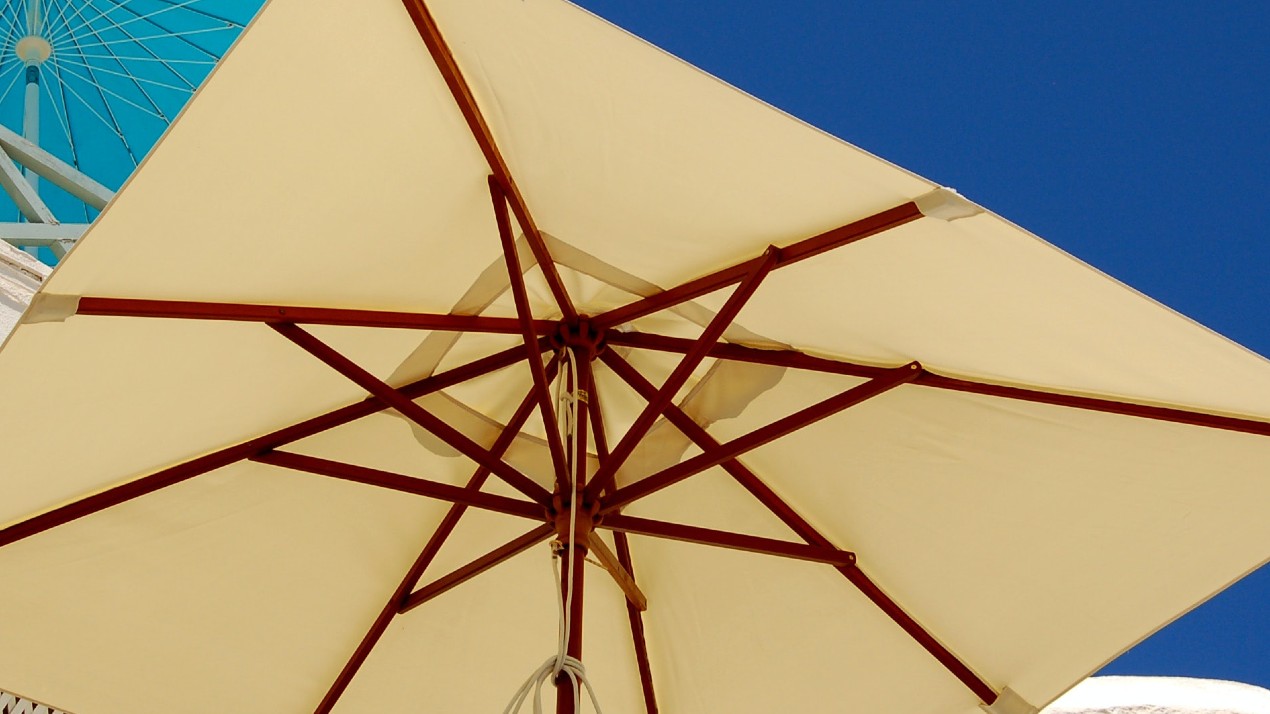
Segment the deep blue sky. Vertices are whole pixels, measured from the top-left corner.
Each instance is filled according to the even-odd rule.
[[[838,0],[580,0],[584,7],[806,121],[924,176],[950,186],[1130,285],[1264,355],[1270,354],[1270,42],[1270,3],[1097,2],[1035,3],[857,3]],[[1264,568],[1121,657],[1105,673],[1161,674],[1234,679],[1270,687],[1270,568]]]

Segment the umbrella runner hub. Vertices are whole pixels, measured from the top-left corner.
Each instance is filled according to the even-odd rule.
[[[588,316],[580,316],[576,321],[561,320],[558,324],[556,331],[549,337],[552,347],[558,350],[567,349],[574,353],[576,358],[583,359],[588,362],[593,361],[598,358],[606,346],[608,330],[595,325]]]
[[[561,549],[577,548],[587,552],[589,539],[597,524],[596,515],[599,510],[599,504],[582,504],[581,508],[574,509],[571,505],[565,503],[558,493],[553,499],[552,520],[556,529],[556,537]]]

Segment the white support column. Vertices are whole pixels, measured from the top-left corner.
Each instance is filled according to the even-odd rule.
[[[39,111],[40,107],[39,67],[51,55],[51,45],[39,34],[42,17],[41,10],[41,0],[28,0],[28,31],[26,36],[19,41],[17,52],[19,56],[25,63],[25,84],[23,126],[23,136],[33,144],[38,146],[40,139]],[[39,177],[32,169],[28,168],[25,173],[32,188],[38,193]]]
[[[88,229],[88,223],[65,223],[59,224],[37,223],[0,223],[0,240],[15,246],[46,246],[52,248],[59,243],[74,243]]]
[[[27,181],[8,153],[0,149],[0,185],[16,203],[24,218],[32,223],[57,223],[51,212],[38,195],[35,188]]]
[[[0,148],[16,161],[69,193],[93,208],[100,210],[113,198],[114,192],[92,179],[66,162],[58,158],[4,126],[0,124]]]

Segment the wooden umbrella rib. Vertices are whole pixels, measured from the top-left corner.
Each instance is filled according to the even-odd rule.
[[[626,596],[628,606],[633,606],[635,615],[647,610],[647,598],[639,587],[628,565],[616,554],[609,552],[605,543],[596,536],[598,542],[593,549],[602,561]],[[597,455],[600,462],[606,460],[610,454],[605,431],[602,411],[593,368],[589,361],[579,364],[587,397],[585,404],[590,420]],[[615,531],[614,535],[616,543],[623,544],[627,541],[625,532]]]
[[[457,526],[467,506],[456,502],[451,506],[366,633],[315,710],[314,714],[329,714],[386,630],[405,600]],[[492,446],[491,453],[501,458],[512,443],[532,411],[535,401],[532,389],[522,401]],[[464,488],[470,491],[480,490],[490,474],[489,470],[479,466]],[[557,362],[554,358],[547,368],[549,374],[553,372]]]
[[[1161,406],[1139,404],[1108,399],[1066,394],[959,379],[926,373],[916,381],[917,385],[976,394],[1135,417],[1265,436],[1270,436],[1270,423],[1256,420]]]
[[[345,424],[386,409],[388,405],[372,397],[175,465],[145,476],[76,500],[9,526],[0,531],[0,547],[10,544],[200,475],[247,459],[266,450],[276,448]],[[423,379],[401,388],[401,394],[413,399],[429,394],[510,366],[523,358],[523,347],[517,346]]]
[[[759,256],[609,311],[593,318],[593,323],[602,328],[614,327],[705,295],[741,281],[763,257]],[[908,223],[922,217],[922,213],[912,201],[873,215],[810,237],[781,248],[779,258],[774,268],[784,267]]]
[[[889,371],[889,373],[849,389],[697,455],[617,490],[605,502],[602,513],[607,513],[740,455],[884,393],[914,380],[921,371],[920,365],[915,362]],[[611,366],[619,364],[607,351],[603,357]]]
[[[646,596],[642,608],[628,596],[625,602],[630,630],[647,714],[658,714],[658,707],[653,682],[643,618],[643,610],[647,608]],[[587,407],[591,416],[592,431],[597,455],[601,461],[608,458],[609,450],[603,414],[602,404],[594,369],[588,364],[586,371],[587,395]],[[637,584],[627,533],[615,530],[613,534],[617,552],[618,565],[633,584]]]
[[[855,561],[855,554],[835,548],[817,546],[707,528],[613,513],[603,517],[596,525],[606,529],[698,544],[833,565],[852,565]]]
[[[521,331],[528,352],[527,359],[538,404],[541,413],[558,491],[567,480],[566,468],[567,460],[559,431],[555,428],[556,418],[552,403],[552,396],[548,379],[538,353],[534,348],[538,340],[521,266],[511,231],[505,193],[491,175],[489,185],[499,238],[503,249],[505,262]]]
[[[434,481],[322,458],[284,451],[268,451],[252,457],[252,461],[290,469],[450,502],[503,514],[535,520],[543,520],[546,513],[541,504],[505,497]]]
[[[545,524],[535,528],[523,535],[417,590],[407,597],[399,609],[399,613],[403,614],[413,609],[507,560],[550,538],[555,532],[555,524]]]
[[[504,334],[520,334],[521,326],[518,319],[469,315],[403,312],[299,306],[98,297],[89,296],[79,298],[76,315],[223,321],[266,322],[427,330]],[[546,321],[534,321],[536,329],[549,329],[553,323]]]
[[[837,570],[953,675],[986,703],[992,703],[997,695],[996,691],[934,637],[854,565],[836,566]],[[782,499],[751,470],[735,458],[724,460],[721,465],[734,479],[797,535],[812,545],[829,548],[837,547]],[[666,412],[668,420],[703,451],[719,448],[720,443],[677,406],[671,405]],[[605,362],[643,398],[650,399],[656,388],[624,360],[614,355]]]
[[[653,682],[646,635],[641,610],[628,599],[626,604],[629,622],[645,704],[646,714],[659,714]],[[614,532],[618,561],[634,581],[635,574],[627,534],[623,532]]]
[[[400,392],[380,380],[300,327],[290,323],[270,323],[270,327],[348,379],[389,405],[401,414],[477,463],[488,468],[507,483],[534,501],[546,505],[551,495],[535,482],[499,458],[494,458],[488,450],[428,411]]]
[[[694,343],[659,389],[656,397],[650,400],[604,463],[600,466],[586,492],[588,499],[594,500],[601,491],[613,484],[617,472],[661,414],[662,409],[669,404],[726,329],[753,295],[779,259],[780,252],[774,248],[768,248],[761,261],[751,267],[748,273]]]
[[[1270,422],[1177,408],[1135,403],[1103,398],[1044,391],[1037,389],[994,384],[944,376],[924,370],[914,381],[913,385],[1052,405],[1266,436],[1270,436]],[[810,355],[792,350],[754,348],[736,344],[720,343],[711,348],[707,355],[712,358],[730,360],[832,374],[874,378],[885,373],[887,368]],[[613,331],[607,333],[607,344],[683,354],[692,348],[693,340],[649,333]]]
[[[576,322],[577,312],[565,288],[541,233],[535,222],[482,113],[471,89],[441,33],[424,0],[402,0],[466,122],[488,165],[507,195],[512,211],[521,227],[547,281],[553,295],[568,322]]]
[[[890,368],[859,364],[815,356],[793,350],[757,348],[731,343],[717,343],[708,351],[708,357],[719,359],[848,376],[872,378],[886,374]],[[685,354],[692,346],[693,341],[689,339],[642,332],[629,332],[613,330],[606,334],[606,340],[609,345],[630,347],[681,354]]]

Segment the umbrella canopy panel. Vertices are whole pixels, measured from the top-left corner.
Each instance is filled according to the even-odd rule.
[[[44,290],[0,354],[0,390],[44,405],[25,415],[0,414],[0,435],[22,445],[0,483],[0,576],[40,586],[0,592],[0,630],[22,648],[0,648],[0,688],[76,711],[497,710],[554,645],[557,611],[546,541],[559,535],[565,553],[615,551],[622,567],[585,568],[585,661],[602,701],[617,711],[818,711],[858,708],[937,713],[1043,705],[1116,654],[1266,560],[1270,527],[1257,509],[1270,495],[1270,364],[1112,280],[987,211],[774,110],[562,1],[272,0]],[[554,421],[556,373],[572,374],[581,415],[572,462]],[[558,529],[583,478],[602,544]],[[623,568],[648,601],[643,615],[624,605]],[[475,509],[456,520],[446,501]]]

